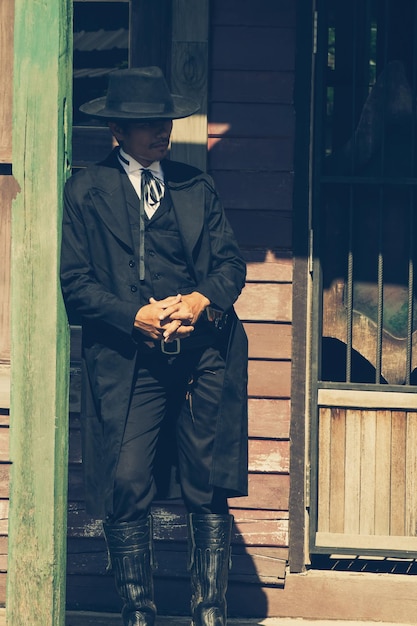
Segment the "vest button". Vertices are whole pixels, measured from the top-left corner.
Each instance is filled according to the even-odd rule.
[[[137,288],[138,289],[136,285],[131,285],[130,289],[132,290],[130,291],[134,293],[137,292]]]
[[[155,256],[155,252],[153,250],[149,250],[148,254],[152,257]]]
[[[155,280],[159,280],[161,278],[161,274],[159,273],[154,273],[153,277]]]
[[[129,260],[129,266],[132,268],[136,266],[134,265],[136,265],[134,260],[132,259]]]

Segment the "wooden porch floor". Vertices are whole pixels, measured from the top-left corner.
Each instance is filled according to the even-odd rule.
[[[235,619],[228,619],[228,626],[339,626],[370,626],[372,622],[355,622],[343,620],[307,620],[296,618],[276,618],[256,619],[247,620]],[[121,626],[121,622],[120,617],[106,614],[96,614],[95,615],[69,613],[67,616],[66,626]],[[190,619],[182,617],[171,617],[167,616],[158,618],[156,626],[190,626]],[[398,626],[398,624],[390,623],[385,623],[384,626]]]
[[[313,620],[298,618],[280,618],[253,619],[228,619],[228,626],[367,626],[376,626],[376,622],[372,621],[357,621],[333,619],[331,620]],[[112,614],[85,612],[80,612],[67,612],[65,626],[121,626],[120,616]],[[190,626],[190,618],[180,617],[163,616],[158,618],[156,626]],[[6,610],[0,607],[0,626],[7,626],[6,619]],[[398,626],[398,622],[384,622],[382,626]]]

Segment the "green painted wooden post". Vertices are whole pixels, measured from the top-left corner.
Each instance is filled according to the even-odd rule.
[[[10,456],[12,461],[10,495],[8,578],[7,589],[7,617],[9,626],[62,626],[65,618],[66,515],[67,511],[68,385],[68,328],[59,286],[58,276],[62,189],[68,170],[69,159],[72,68],[72,0],[15,0],[15,11],[13,134],[13,174],[20,188],[12,208],[12,271],[11,320],[12,347]]]

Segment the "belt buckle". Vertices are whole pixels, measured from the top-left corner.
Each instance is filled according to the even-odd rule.
[[[162,353],[168,355],[172,356],[177,355],[180,353],[181,349],[180,339],[176,338],[173,342],[167,343],[163,341],[165,340],[161,340],[161,349]],[[172,344],[173,349],[168,349],[167,351],[167,346],[171,346]]]

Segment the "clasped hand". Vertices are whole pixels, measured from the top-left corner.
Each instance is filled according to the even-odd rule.
[[[134,325],[137,329],[148,337],[155,340],[163,340],[168,343],[175,340],[187,337],[193,332],[195,324],[203,311],[211,302],[205,296],[198,292],[192,292],[192,294],[171,296],[159,301],[151,297],[148,304],[144,306],[137,312]]]

